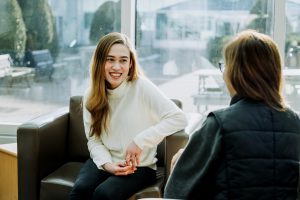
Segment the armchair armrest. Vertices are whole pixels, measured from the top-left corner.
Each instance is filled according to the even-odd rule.
[[[62,164],[65,156],[66,142],[68,129],[69,111],[67,107],[59,110],[36,118],[21,125],[17,130],[18,161],[18,188],[19,200],[38,200],[39,196],[40,180]]]
[[[203,120],[203,116],[197,113],[188,113],[187,115],[188,123],[187,127],[183,130],[175,133],[167,137],[166,136],[165,145],[166,143],[165,150],[165,156],[166,176],[166,180],[167,180],[170,174],[170,167],[172,158],[178,150],[185,147],[189,139],[189,135],[193,134],[194,132],[200,128]]]
[[[165,160],[166,172],[166,180],[167,180],[170,174],[170,170],[171,162],[172,158],[177,151],[182,148],[184,148],[188,141],[189,137],[189,135],[184,131],[186,130],[181,130],[183,131],[179,131],[171,135],[166,137],[165,155],[166,161]]]

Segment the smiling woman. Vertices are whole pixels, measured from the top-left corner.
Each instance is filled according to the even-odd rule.
[[[140,190],[154,183],[156,179],[157,146],[165,137],[185,128],[187,122],[184,114],[180,109],[140,72],[134,48],[126,35],[114,32],[106,35],[100,39],[93,57],[91,67],[91,84],[84,95],[83,106],[83,115],[85,131],[91,158],[87,160],[81,169],[77,178],[70,196],[70,200],[81,199],[109,199],[120,200],[127,199]],[[135,114],[137,110],[140,114]]]

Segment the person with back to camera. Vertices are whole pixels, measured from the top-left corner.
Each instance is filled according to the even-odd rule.
[[[70,194],[70,200],[87,200],[91,199],[96,200],[102,200],[106,199],[121,200],[127,199],[140,190],[156,182],[156,150],[157,146],[165,137],[185,128],[187,121],[184,113],[153,84],[141,74],[137,61],[135,51],[126,35],[119,33],[110,33],[101,38],[96,48],[91,65],[91,83],[84,96],[83,101],[83,114],[85,131],[88,139],[87,143],[91,158],[87,160],[81,169]]]
[[[179,158],[180,152],[175,156],[173,162],[178,158],[172,173],[167,182],[164,195],[165,198],[219,200],[252,200],[256,199],[267,200],[296,200],[299,176],[300,138],[300,120],[298,115],[286,105],[282,94],[283,84],[282,64],[277,46],[270,37],[252,30],[247,30],[240,33],[224,47],[224,53],[225,67],[223,71],[223,78],[232,98],[229,107],[209,113],[201,128],[192,135],[185,149]]]

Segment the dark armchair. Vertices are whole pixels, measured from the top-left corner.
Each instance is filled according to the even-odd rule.
[[[18,159],[18,192],[19,200],[66,200],[75,180],[77,174],[84,161],[90,156],[86,144],[87,141],[84,132],[82,116],[82,96],[75,96],[70,99],[70,104],[69,109],[65,108],[39,117],[21,125],[17,131]],[[170,164],[172,156],[176,153],[178,149],[184,147],[188,139],[188,135],[183,131],[179,131],[163,140],[158,149],[158,161],[157,180],[156,184],[149,187],[135,194],[129,199],[134,199],[150,197],[162,197],[163,188],[166,180],[170,172]],[[177,100],[173,101],[181,107],[181,103]]]

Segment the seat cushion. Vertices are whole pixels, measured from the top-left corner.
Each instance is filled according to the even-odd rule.
[[[64,200],[68,199],[69,192],[70,192],[73,186],[80,169],[82,167],[83,163],[79,162],[70,162],[65,164],[55,171],[43,179],[42,179],[41,183],[40,192],[40,200]]]
[[[65,164],[55,171],[46,177],[41,181],[40,194],[40,200],[64,200],[68,199],[68,196],[75,182],[77,175],[82,167],[83,163],[79,162],[70,162]],[[162,197],[162,191],[164,186],[165,170],[163,167],[158,167],[156,174],[157,178],[156,183],[138,192],[131,197],[130,200],[135,200],[135,199],[151,197],[154,198],[158,198]]]

